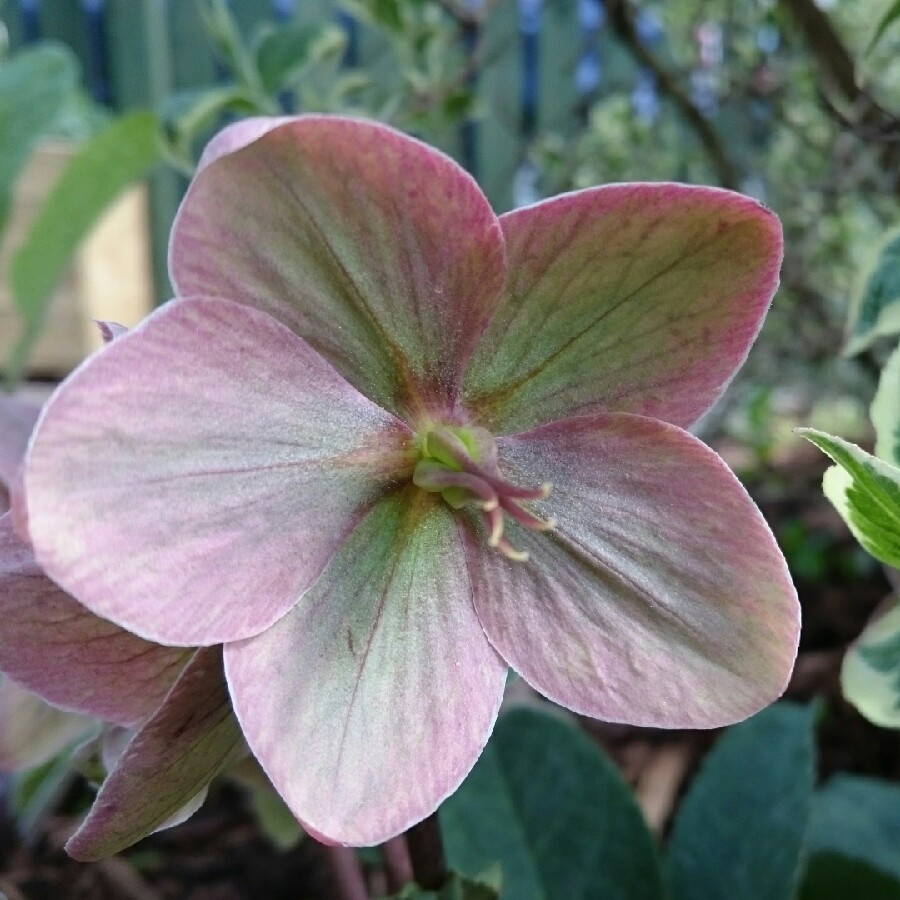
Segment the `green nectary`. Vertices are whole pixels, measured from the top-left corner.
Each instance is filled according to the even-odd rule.
[[[476,426],[438,426],[423,433],[418,441],[420,456],[413,473],[413,483],[426,491],[437,493],[455,510],[471,504],[482,511],[488,534],[488,544],[498,549],[509,558],[518,561],[526,561],[529,554],[514,549],[504,535],[505,519],[509,517],[525,528],[541,531],[552,530],[556,524],[554,519],[538,517],[524,507],[524,503],[546,499],[552,487],[547,482],[537,488],[521,487],[505,479],[500,473],[496,440],[487,430]]]

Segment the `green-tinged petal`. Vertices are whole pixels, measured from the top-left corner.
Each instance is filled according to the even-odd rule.
[[[869,624],[845,656],[841,672],[841,684],[844,695],[868,719],[881,727],[900,728],[900,604],[895,604],[892,609]]]
[[[612,721],[664,727],[716,727],[745,718],[782,694],[792,668],[799,634],[799,607],[785,562],[768,527],[738,481],[717,455],[682,429],[645,417],[616,414],[571,419],[498,441],[502,470],[515,484],[553,483],[552,493],[535,510],[556,520],[555,532],[535,532],[510,525],[510,544],[531,554],[527,562],[514,562],[484,546],[484,538],[469,532],[469,561],[477,611],[488,637],[509,665],[546,696],[577,712]]]
[[[888,565],[900,568],[900,469],[875,457],[843,439],[812,429],[798,429],[798,433],[812,442],[839,465],[826,471],[823,481],[823,490],[862,546],[875,557]]]
[[[462,781],[483,749],[494,723],[504,688],[506,667],[488,643],[473,608],[462,543],[453,513],[440,499],[411,486],[377,505],[351,536],[321,578],[292,611],[262,635],[225,646],[226,670],[235,709],[252,751],[287,804],[309,832],[327,842],[360,845],[378,844],[429,815]]]
[[[66,712],[51,706],[40,697],[24,689],[6,677],[0,676],[0,771],[14,771],[34,768],[46,762],[62,750],[84,736],[95,726],[91,719],[74,713]]]
[[[714,402],[745,358],[777,286],[781,254],[781,229],[776,217],[750,198],[718,189],[671,184],[626,184],[595,188],[555,198],[500,217],[507,246],[509,279],[503,302],[477,350],[466,376],[464,401],[480,423],[495,433],[508,433],[566,417],[597,412],[624,412],[652,416],[687,428]]]
[[[308,115],[266,130],[265,120],[249,128],[248,139],[263,135],[235,152],[224,138],[223,151],[200,171],[189,190],[173,228],[170,251],[171,274],[179,293],[221,296],[262,309],[292,328],[365,395],[389,410],[421,421],[453,405],[467,360],[498,302],[506,270],[500,225],[474,181],[457,164],[434,149],[382,125],[358,120]]]
[[[210,645],[259,633],[287,612],[318,575],[372,502],[404,471],[412,434],[401,422],[363,397],[296,335],[267,314],[229,301],[192,298],[169,303],[132,331],[117,338],[74,373],[46,405],[32,443],[25,475],[29,530],[39,563],[48,575],[93,612],[147,639],[182,646]]]
[[[197,797],[214,776],[245,753],[240,730],[232,711],[223,675],[220,647],[199,650],[185,669],[161,708],[135,735],[124,749],[114,769],[104,782],[86,819],[66,845],[66,849],[76,860],[89,861],[118,852],[163,826]]]

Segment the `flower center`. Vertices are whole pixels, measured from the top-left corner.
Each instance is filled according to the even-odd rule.
[[[413,473],[413,483],[427,491],[439,494],[455,510],[472,504],[482,512],[488,533],[488,543],[512,560],[525,561],[529,555],[512,547],[504,534],[507,517],[529,530],[543,531],[552,530],[556,524],[552,518],[543,519],[530,512],[523,504],[547,498],[551,488],[548,482],[537,488],[520,487],[503,478],[499,471],[496,441],[490,433],[483,428],[472,426],[461,427],[439,426],[424,433],[419,441],[420,457]]]

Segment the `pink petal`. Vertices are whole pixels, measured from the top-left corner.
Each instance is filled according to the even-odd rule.
[[[569,416],[618,411],[653,416],[687,428],[711,406],[745,358],[777,286],[782,250],[781,228],[776,217],[750,198],[718,189],[671,184],[623,184],[595,188],[563,196],[501,216],[510,273],[505,298],[472,361],[465,384],[466,404],[478,413],[479,423],[495,432],[510,433]]]
[[[199,650],[185,669],[161,708],[137,733],[125,749],[112,772],[104,782],[86,819],[66,846],[67,852],[76,859],[90,861],[122,850],[163,825],[201,793],[216,774],[239,758],[245,752],[239,727],[233,715],[222,673],[221,648]]]
[[[0,513],[5,512],[8,507],[5,501],[10,487],[24,458],[30,435],[40,412],[38,406],[10,396],[0,391]]]
[[[30,549],[13,531],[9,515],[0,517],[0,670],[55,705],[125,725],[137,725],[158,708],[190,656],[190,651],[152,644],[91,613],[47,578],[38,566]]]
[[[209,142],[205,148],[198,163],[198,170],[202,169],[220,157],[234,152],[252,143],[276,127],[294,121],[298,117],[251,117],[229,125],[218,132]]]
[[[510,543],[531,553],[527,563],[511,562],[469,532],[469,561],[478,615],[494,647],[528,682],[551,699],[579,713],[611,721],[672,728],[714,728],[745,718],[778,697],[784,690],[795,657],[799,631],[799,606],[783,557],[757,508],[719,457],[685,431],[655,420],[615,413],[568,420],[499,441],[501,466],[516,483],[537,484],[549,479],[554,489],[538,511],[558,519],[556,532],[535,533],[511,526]]]
[[[483,749],[494,723],[504,688],[505,666],[487,642],[473,609],[460,536],[450,509],[435,497],[410,487],[379,504],[353,534],[315,586],[291,612],[263,635],[225,647],[226,672],[236,712],[250,747],[280,794],[306,829],[324,841],[362,846],[382,842],[430,814],[462,781]]]
[[[381,124],[349,119],[309,116],[282,123],[239,151],[222,155],[196,175],[171,233],[170,268],[179,293],[227,297],[269,312],[307,341],[359,390],[388,410],[418,421],[453,404],[466,362],[498,302],[505,272],[503,244],[499,223],[474,181],[447,156]]]
[[[224,300],[194,299],[172,302],[84,364],[51,399],[36,434],[25,475],[30,531],[39,561],[50,576],[93,611],[150,640],[183,646],[209,645],[258,633],[285,614],[316,578],[370,503],[407,463],[409,430],[361,396],[299,338],[266,314]]]
[[[7,678],[0,677],[0,771],[8,772],[29,769],[41,765],[88,732],[94,726],[90,719],[54,708],[38,696],[26,690]]]

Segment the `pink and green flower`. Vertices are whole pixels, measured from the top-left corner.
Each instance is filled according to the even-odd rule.
[[[224,683],[220,648],[197,650],[162,646],[142,639],[95,615],[52,582],[38,565],[28,540],[15,530],[27,527],[21,495],[16,495],[18,516],[15,524],[5,502],[17,485],[20,465],[39,410],[37,406],[0,394],[0,673],[0,772],[35,768],[65,749],[101,736],[108,775],[89,814],[67,846],[73,855],[89,859],[121,849],[152,831],[189,816],[203,800],[209,780],[245,752]],[[107,753],[114,737],[117,752]]]
[[[93,613],[148,641],[178,647],[223,647],[229,694],[248,745],[299,820],[323,840],[358,845],[381,842],[431,813],[468,773],[492,731],[510,666],[541,693],[575,712],[608,720],[660,727],[716,727],[747,717],[780,695],[790,674],[798,638],[798,605],[783,558],[759,512],[722,460],[686,431],[715,401],[744,359],[777,286],[782,234],[775,216],[751,199],[721,190],[672,184],[621,184],[575,192],[497,218],[473,180],[446,156],[387,127],[356,120],[313,116],[241,122],[215,138],[173,227],[169,268],[179,296],[77,370],[46,406],[23,475],[30,532],[40,566]]]

